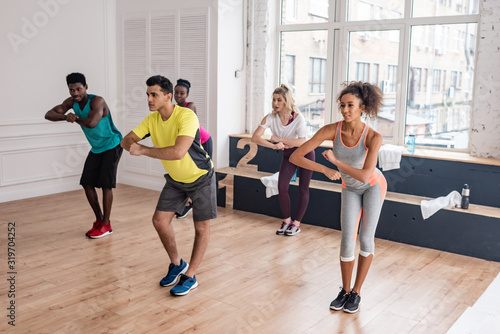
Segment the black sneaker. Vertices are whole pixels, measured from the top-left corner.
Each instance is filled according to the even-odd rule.
[[[181,218],[185,218],[192,209],[192,203],[188,204],[190,205],[184,207],[183,211],[180,213],[176,213],[176,218],[183,219]]]
[[[341,310],[344,306],[349,297],[349,295],[342,287],[341,290],[338,295],[336,299],[332,301],[330,305],[330,309],[337,311]]]
[[[343,308],[344,312],[351,313],[355,313],[359,310],[359,306],[361,299],[361,298],[357,292],[352,291],[349,293],[349,297]]]

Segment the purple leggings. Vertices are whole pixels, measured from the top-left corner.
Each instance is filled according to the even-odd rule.
[[[284,149],[279,172],[278,187],[279,195],[278,195],[283,218],[291,217],[291,208],[290,199],[288,191],[290,182],[295,172],[298,167],[289,161],[290,155],[298,148]],[[313,171],[307,169],[299,168],[299,200],[294,220],[301,221],[307,208],[309,200],[309,186]],[[315,154],[314,150],[304,156],[311,161],[315,161]]]

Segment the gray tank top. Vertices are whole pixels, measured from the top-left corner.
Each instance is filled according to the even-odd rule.
[[[341,161],[355,168],[360,169],[363,167],[368,150],[365,145],[366,134],[367,134],[369,128],[366,123],[361,136],[355,147],[348,147],[344,145],[342,141],[341,130],[343,121],[339,121],[336,131],[335,139],[333,143],[333,152],[336,158]],[[358,188],[366,184],[351,177],[340,169],[343,185],[354,188]]]

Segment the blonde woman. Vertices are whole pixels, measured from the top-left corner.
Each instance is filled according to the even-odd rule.
[[[309,186],[312,175],[312,171],[301,168],[299,170],[299,200],[293,221],[292,219],[290,198],[288,191],[290,182],[297,168],[297,166],[290,162],[289,158],[294,151],[302,144],[306,141],[306,123],[305,119],[296,109],[290,89],[286,85],[282,85],[274,90],[272,101],[272,112],[265,116],[261,123],[255,131],[252,137],[252,141],[264,147],[283,151],[282,159],[279,172],[278,189],[279,202],[283,217],[282,224],[275,234],[291,236],[301,233],[300,224],[309,203]],[[269,141],[262,137],[266,129],[270,128],[272,135]],[[315,162],[315,154],[313,150],[304,155],[308,159]]]

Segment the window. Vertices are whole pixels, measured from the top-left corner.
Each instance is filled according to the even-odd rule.
[[[327,123],[328,116],[325,112],[325,93],[327,77],[326,75],[327,41],[327,31],[323,30],[314,30],[310,31],[281,32],[280,83],[284,83],[291,86],[296,106],[306,119],[307,134],[310,138],[321,127]],[[316,73],[313,71],[316,67]]]
[[[393,30],[390,35],[390,41],[395,42],[395,43],[399,42],[399,31],[397,30]],[[399,12],[395,11],[391,11],[390,14],[390,18],[395,19],[401,18],[402,16],[403,15]]]
[[[417,26],[412,29],[412,40],[415,46],[416,46],[420,49],[419,50],[425,46],[426,45],[425,40],[426,38],[426,34],[424,26]]]
[[[296,0],[287,0],[286,3],[286,19],[290,21],[292,21],[296,20],[297,14],[296,16],[296,11],[297,7]]]
[[[285,77],[286,81],[284,83],[294,91],[295,91],[295,56],[293,55],[286,55],[285,58]]]
[[[383,142],[403,145],[410,130],[416,133],[416,145],[460,149],[467,149],[469,134],[476,49],[479,0],[393,0],[389,1],[369,0],[282,0],[282,21],[277,28],[282,37],[279,56],[280,66],[280,82],[295,82],[295,99],[307,122],[309,137],[321,126],[341,119],[335,99],[343,82],[355,80],[370,82],[379,86],[384,93],[383,105],[376,121],[364,120],[385,137]],[[285,21],[288,4],[296,3],[296,20],[292,22]]]
[[[311,57],[309,63],[310,64],[309,69],[309,94],[325,94],[325,87],[326,79],[325,81],[326,71],[326,59],[318,58]]]
[[[319,23],[328,22],[329,10],[329,0],[281,0],[282,7],[281,14],[281,24],[285,25],[288,24],[300,24]]]
[[[317,16],[328,19],[328,6],[329,8],[328,0],[310,0],[310,11],[311,15]]]
[[[390,14],[393,12],[401,13],[404,12],[405,0],[383,1],[378,1],[348,0],[348,21],[356,21],[375,20],[390,19],[399,18],[402,16],[395,17]]]
[[[413,87],[415,93],[416,92],[420,92],[421,90],[421,68],[413,67],[415,68],[411,68],[412,73],[410,75],[410,79],[412,80],[412,84],[410,84],[410,88]]]
[[[433,92],[436,93],[440,91],[441,83],[441,70],[433,70],[432,78],[433,86]]]
[[[397,79],[398,71],[397,71],[399,43],[388,42],[394,32],[398,34],[400,31],[388,30],[376,30],[366,31],[351,31],[349,35],[348,54],[348,66],[347,81],[353,81],[353,80],[376,83],[382,89],[385,94],[382,106],[377,120],[367,120],[373,128],[376,128],[386,139],[390,139],[394,138],[394,125],[395,115]],[[367,40],[363,40],[363,36],[369,34],[379,37]],[[370,67],[374,74],[370,78]]]
[[[458,88],[458,72],[456,71],[451,71],[450,76],[450,87]]]
[[[428,81],[428,70],[426,67],[423,71],[422,80],[422,90],[423,92],[427,91]]]
[[[456,6],[452,7],[452,4],[450,0],[438,0],[424,1],[422,0],[418,1],[414,0],[412,8],[412,17],[431,17],[446,16],[455,15],[474,14],[478,14],[479,0],[455,0]],[[465,5],[470,3],[470,6]]]
[[[443,55],[444,53],[444,38],[443,27],[440,25],[438,25],[434,27],[435,31],[434,32],[435,39],[434,40],[434,44],[435,54],[438,55]]]
[[[466,44],[465,36],[470,35],[469,41],[475,41],[475,34],[468,33],[477,29],[477,23],[464,24],[426,25],[427,29],[442,32],[446,35],[448,30],[450,34],[450,52],[445,52],[446,45],[440,42],[434,50],[420,51],[411,39],[410,66],[424,67],[422,80],[429,82],[426,78],[427,73],[425,68],[429,68],[430,81],[432,94],[416,94],[413,101],[408,95],[407,110],[407,118],[410,114],[413,119],[419,117],[425,124],[420,124],[423,129],[421,135],[417,137],[416,144],[461,149],[468,149],[469,126],[464,126],[464,122],[470,121],[471,107],[472,102],[470,92],[463,88],[462,82],[464,75],[472,80],[474,73],[474,65],[475,45]],[[455,110],[461,115],[455,115],[452,106],[461,106]],[[423,81],[423,91],[427,89]]]
[[[357,62],[356,65],[356,80],[358,81],[369,82],[369,78],[370,64],[368,63],[361,62]]]
[[[387,87],[384,87],[384,92],[388,93],[395,92],[396,92],[397,78],[397,66],[393,65],[388,65],[387,76]]]
[[[377,85],[379,85],[379,64],[373,64],[372,69],[372,71],[370,83]]]
[[[446,80],[447,82],[447,71],[445,70],[443,70],[442,75],[442,91],[446,91],[447,87]]]
[[[369,3],[363,1],[359,1],[356,13],[357,13],[357,20],[363,21],[364,20],[378,20],[382,19],[382,12],[383,10],[381,6],[379,6]]]
[[[365,20],[370,20],[372,17],[372,7],[374,7],[370,4],[362,1],[360,1],[358,5],[357,18],[357,19],[362,21]]]
[[[452,50],[455,52],[460,52],[461,41],[461,37],[462,33],[459,29],[453,29],[453,33]]]

